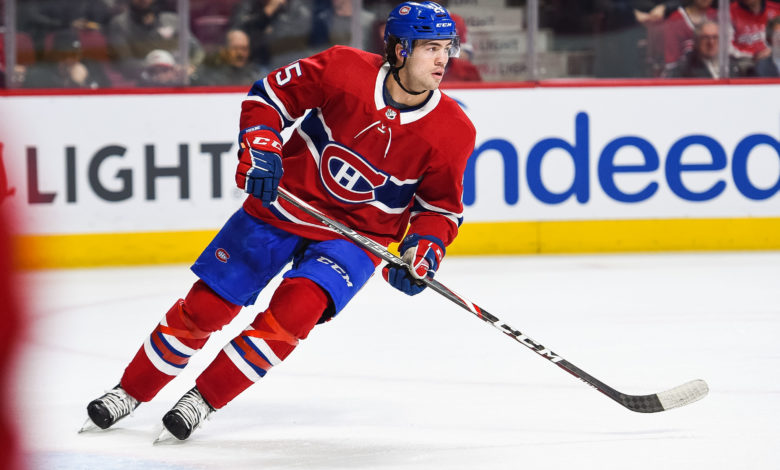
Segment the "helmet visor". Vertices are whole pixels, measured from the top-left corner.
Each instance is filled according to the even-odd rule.
[[[450,58],[454,57],[457,58],[460,54],[460,43],[458,35],[451,38],[435,39],[419,39],[415,41],[410,54],[418,57],[429,58],[433,58],[440,55]]]

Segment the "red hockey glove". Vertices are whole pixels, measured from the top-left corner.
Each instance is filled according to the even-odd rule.
[[[415,295],[425,289],[425,285],[416,281],[425,277],[433,278],[440,262],[445,253],[444,243],[435,236],[423,236],[416,234],[409,234],[402,242],[399,247],[399,251],[402,255],[402,260],[408,264],[408,268],[390,264],[383,268],[383,277],[394,287],[410,295]]]
[[[236,175],[236,182],[238,187],[260,199],[264,206],[268,206],[276,200],[279,181],[283,174],[283,170],[281,156],[282,146],[280,134],[270,127],[260,125],[243,130],[239,135],[239,141],[241,148]]]

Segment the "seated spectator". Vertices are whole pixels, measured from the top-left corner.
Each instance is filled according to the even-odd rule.
[[[644,56],[644,71],[646,76],[657,77],[661,76],[665,63],[665,55],[664,46],[665,20],[682,6],[682,2],[678,0],[638,0],[631,3],[636,22],[644,27],[646,35],[645,39],[640,39],[640,44],[645,47]]]
[[[249,37],[243,30],[233,29],[227,32],[224,45],[218,53],[207,56],[191,84],[196,85],[244,85],[249,86],[263,75],[259,67],[249,61]]]
[[[684,5],[678,8],[664,21],[664,55],[665,67],[671,67],[679,60],[682,55],[693,49],[694,29],[705,21],[717,21],[717,10],[712,8],[713,0],[687,0]]]
[[[717,23],[712,21],[706,21],[697,27],[694,33],[694,46],[692,50],[683,55],[677,63],[666,71],[665,76],[669,78],[720,78],[718,54],[719,31],[719,27]]]
[[[351,21],[354,13],[352,0],[314,0],[313,20],[310,39],[310,44],[314,47],[313,53],[334,45],[351,45],[352,39]],[[372,33],[376,15],[362,8],[359,13],[360,17],[359,21],[362,27],[362,43],[358,46],[364,50],[369,50],[372,46]]]
[[[144,67],[140,75],[138,86],[145,87],[162,87],[181,86],[183,83],[183,72],[180,66],[176,64],[174,56],[169,52],[162,49],[150,51],[144,61]]]
[[[777,3],[767,2],[763,0],[737,0],[730,5],[731,20],[733,31],[733,38],[730,47],[730,55],[739,66],[740,76],[755,75],[755,63],[771,55],[771,51],[765,39],[765,30],[768,20],[780,15],[780,7]]]
[[[43,58],[45,47],[44,41],[49,34],[69,28],[80,30],[84,29],[99,30],[105,27],[118,10],[114,6],[114,0],[26,0],[17,2],[17,27],[31,35],[35,43],[39,59]]]
[[[174,55],[178,55],[179,27],[179,16],[175,13],[159,10],[158,0],[129,0],[128,10],[114,18],[109,24],[107,33],[109,50],[112,59],[126,80],[138,80],[144,67],[144,61],[148,54],[154,50],[165,50]],[[190,34],[189,50],[190,73],[202,62],[204,53],[200,45],[194,36]]]
[[[38,62],[29,68],[23,86],[27,88],[82,88],[95,89],[109,86],[109,81],[103,70],[102,64],[83,59],[81,43],[77,32],[72,28],[54,33],[52,46],[44,57],[45,60]]]
[[[231,27],[244,30],[250,36],[250,60],[267,69],[273,69],[291,62],[305,56],[310,55],[309,42],[313,15],[310,1],[298,0],[241,0],[234,10],[230,23]]]
[[[223,46],[225,35],[229,29],[229,24],[232,12],[239,0],[190,0],[190,13],[191,29],[203,47],[207,54],[216,52]]]
[[[591,29],[584,34],[595,33],[593,45],[594,58],[593,73],[598,78],[628,78],[646,76],[651,67],[647,60],[648,50],[648,30],[651,24],[658,22],[668,12],[678,5],[666,5],[670,2],[655,0],[609,0],[592,2],[569,2],[576,3],[589,20],[583,25]]]
[[[32,39],[27,33],[21,32],[17,32],[15,36],[16,56],[15,64],[10,72],[10,77],[6,77],[7,73],[6,60],[6,53],[5,49],[6,45],[5,36],[0,41],[0,88],[16,88],[22,86],[25,81],[28,68],[36,62],[36,51]],[[6,78],[10,78],[10,83],[5,82]]]
[[[769,20],[766,27],[766,39],[771,49],[771,55],[759,60],[756,65],[756,75],[760,77],[780,77],[780,15]]]
[[[250,36],[250,59],[254,62],[267,67],[270,63],[270,52],[269,35],[272,30],[272,25],[275,20],[282,12],[287,0],[241,0],[235,7],[230,22],[231,28],[242,29]]]

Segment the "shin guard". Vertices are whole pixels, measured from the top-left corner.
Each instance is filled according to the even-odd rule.
[[[133,397],[140,401],[149,401],[187,365],[191,356],[203,347],[213,331],[217,331],[235,317],[241,307],[228,302],[217,295],[201,280],[195,283],[185,299],[180,299],[175,303],[148,337],[126,369],[120,382],[121,386]]]
[[[312,281],[305,278],[288,278],[283,281],[274,293],[268,309],[260,314],[256,318],[240,335],[235,338],[219,353],[217,357],[198,378],[196,382],[201,393],[212,406],[219,409],[265,375],[271,368],[285,359],[297,345],[300,339],[305,339],[328,306],[328,295]]]

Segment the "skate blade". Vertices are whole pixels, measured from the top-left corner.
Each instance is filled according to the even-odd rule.
[[[181,442],[163,426],[162,430],[156,439],[154,440],[153,445],[164,444],[169,444],[177,442]]]
[[[78,432],[79,434],[81,433],[95,431],[101,429],[89,418],[87,418],[85,422],[81,428]]]

